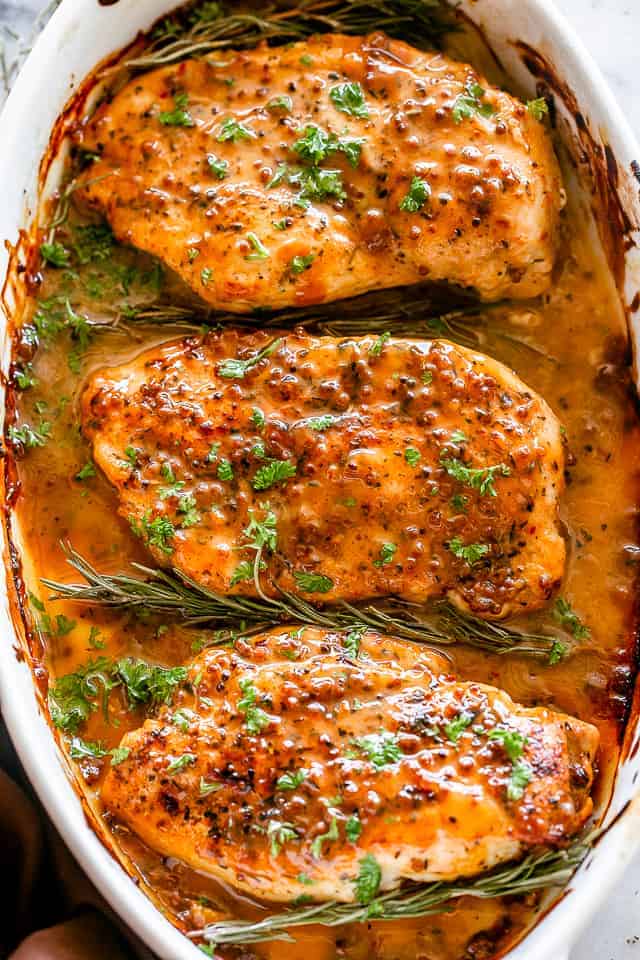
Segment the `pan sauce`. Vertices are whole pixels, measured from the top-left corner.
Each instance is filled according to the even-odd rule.
[[[552,666],[514,655],[501,658],[460,646],[451,650],[452,668],[460,677],[493,683],[525,705],[548,704],[597,724],[602,740],[597,798],[604,806],[610,789],[634,674],[634,599],[636,539],[638,420],[632,391],[625,326],[614,286],[595,250],[594,237],[577,200],[572,196],[565,216],[562,258],[552,293],[541,301],[492,308],[479,328],[479,349],[513,367],[519,376],[546,399],[565,426],[570,453],[564,513],[571,553],[562,594],[591,631],[567,660]],[[121,572],[131,560],[150,561],[124,520],[115,515],[115,494],[101,476],[77,477],[89,460],[89,451],[78,431],[77,397],[88,374],[105,363],[125,362],[146,348],[180,333],[178,329],[138,322],[93,331],[86,351],[64,333],[42,342],[32,361],[37,385],[14,392],[18,422],[51,424],[44,445],[29,450],[16,461],[19,490],[14,509],[25,547],[24,566],[28,585],[53,619],[50,629],[41,629],[45,666],[55,678],[71,671],[91,657],[129,654],[165,664],[184,663],[204,631],[175,629],[171,624],[48,600],[38,578],[70,578],[58,541],[68,539],[102,571]],[[297,932],[297,944],[286,946],[286,957],[422,957],[437,960],[491,956],[514,940],[530,919],[533,898],[528,902],[467,902],[449,916],[333,931]],[[117,825],[115,839],[161,905],[187,930],[218,917],[226,908],[244,916],[259,915],[256,907],[174,862],[164,862]],[[79,267],[77,278],[66,279],[64,269],[45,268],[37,298],[42,301],[61,293],[76,315],[110,319],[113,301],[148,297],[160,275],[148,258],[120,250],[114,254],[117,272],[105,261]],[[143,713],[128,710],[117,694],[111,698],[109,725],[98,710],[80,733],[85,741],[102,740],[108,748],[116,746],[125,730],[139,726]],[[78,762],[79,781],[97,806],[104,761],[86,760]],[[16,364],[23,370],[33,350],[24,335],[15,350]],[[251,947],[256,956],[282,956],[282,944]],[[182,294],[166,279],[162,299]],[[32,619],[47,627],[37,603],[32,604]],[[79,213],[73,209],[66,229],[70,238]],[[535,624],[555,621],[551,607]],[[125,268],[136,265],[137,277]]]

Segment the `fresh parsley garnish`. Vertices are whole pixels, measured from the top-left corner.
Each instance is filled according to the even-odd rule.
[[[506,464],[502,463],[491,466],[479,468],[471,468],[459,459],[441,456],[440,463],[447,473],[456,480],[478,491],[481,496],[488,495],[492,497],[498,496],[494,484],[496,476],[509,477],[511,473],[510,469]]]
[[[252,249],[251,253],[245,255],[244,259],[248,261],[254,261],[263,260],[269,258],[270,254],[268,250],[254,232],[247,233],[247,239]]]
[[[464,731],[470,726],[475,716],[469,712],[463,711],[456,717],[444,725],[444,732],[450,742],[457,744],[458,740]]]
[[[380,547],[379,558],[373,561],[373,565],[380,568],[391,563],[397,550],[397,545],[393,543],[385,543]]]
[[[489,551],[489,546],[485,544],[475,543],[465,545],[459,537],[455,537],[450,540],[448,544],[448,548],[455,557],[463,560],[468,564],[473,565],[481,560]]]
[[[290,461],[270,460],[257,471],[253,478],[252,483],[253,488],[258,491],[266,490],[275,484],[283,482],[295,476],[297,469],[296,465]]]
[[[70,263],[70,253],[61,243],[55,241],[42,243],[40,247],[40,252],[44,261],[55,268],[59,268],[68,267]]]
[[[231,117],[227,117],[222,123],[217,138],[218,142],[230,141],[235,143],[241,140],[256,138],[255,132],[241,123]]]
[[[350,81],[341,83],[331,88],[329,95],[332,102],[338,110],[350,116],[360,119],[369,119],[369,112],[362,86],[357,81]]]
[[[297,831],[291,823],[272,820],[267,827],[267,835],[270,841],[270,852],[272,857],[277,857],[285,843],[298,839]]]
[[[401,210],[405,212],[410,212],[414,213],[419,212],[431,196],[431,188],[427,181],[415,175],[412,180],[408,191],[399,204]]]
[[[339,836],[338,823],[336,817],[332,817],[328,831],[316,837],[313,841],[311,847],[312,856],[315,858],[319,858],[322,853],[322,848],[324,843],[338,840]]]
[[[219,376],[230,379],[242,379],[252,369],[264,359],[274,352],[283,342],[282,338],[278,338],[260,350],[253,356],[247,359],[231,358],[222,361],[217,368],[217,372]]]
[[[218,464],[217,469],[217,475],[219,480],[226,482],[233,480],[234,474],[232,463],[227,459],[221,459]]]
[[[93,463],[90,459],[75,475],[75,479],[79,481],[83,481],[92,478],[96,476],[96,471]]]
[[[554,606],[553,612],[555,619],[571,632],[574,638],[579,641],[591,638],[591,631],[583,622],[573,609],[568,601],[562,597],[558,597]]]
[[[306,777],[306,771],[302,769],[295,771],[289,771],[281,775],[276,782],[277,790],[292,791],[298,788],[304,781]]]
[[[310,254],[306,255],[297,255],[293,257],[290,263],[291,274],[298,275],[309,269],[316,258],[317,254]]]
[[[167,126],[193,127],[194,123],[193,119],[187,108],[188,106],[188,95],[185,93],[179,93],[174,98],[174,110],[161,112],[158,117],[160,123]]]
[[[369,904],[373,901],[379,890],[382,877],[382,873],[379,863],[371,853],[367,853],[359,862],[359,872],[357,877],[354,882],[356,897],[359,903],[364,904]]]
[[[370,763],[378,770],[389,764],[397,763],[404,755],[395,735],[386,731],[377,734],[373,734],[359,738],[354,741],[356,747],[365,754]]]
[[[452,109],[452,116],[454,123],[458,124],[465,120],[477,115],[485,118],[489,118],[494,115],[495,111],[493,106],[489,103],[483,100],[486,92],[482,86],[476,81],[469,79],[465,84],[464,91],[456,97]]]
[[[180,772],[196,762],[196,756],[190,753],[186,753],[169,761],[166,770],[168,774],[172,774]]]
[[[326,593],[330,591],[334,585],[333,581],[325,575],[303,571],[294,571],[294,577],[296,581],[296,585],[305,592],[312,593]]]
[[[549,107],[546,98],[542,97],[527,101],[526,106],[528,111],[535,120],[542,122],[549,113]]]
[[[162,552],[168,555],[173,554],[173,547],[171,543],[175,535],[175,528],[169,517],[158,515],[151,520],[151,511],[147,511],[138,521],[133,515],[129,517],[130,526],[134,534],[151,546],[155,546]]]
[[[348,841],[352,843],[356,843],[362,832],[362,824],[357,814],[354,814],[347,819],[345,826],[345,833]]]
[[[384,331],[369,348],[368,352],[371,356],[378,357],[381,355],[384,346],[389,340],[392,334],[388,331]]]
[[[421,454],[416,448],[412,447],[408,447],[405,449],[404,456],[405,460],[411,467],[415,467],[419,462],[421,458]]]
[[[224,179],[228,174],[228,163],[226,160],[220,159],[213,154],[208,154],[206,158],[208,168],[212,174],[220,180]]]
[[[293,102],[291,97],[287,95],[281,95],[271,99],[266,105],[267,110],[274,113],[280,112],[285,113],[290,113],[293,108]]]
[[[257,735],[271,723],[270,718],[261,708],[256,705],[257,692],[253,682],[248,678],[239,681],[239,686],[243,696],[238,701],[237,706],[239,711],[244,714],[246,730],[252,735]]]

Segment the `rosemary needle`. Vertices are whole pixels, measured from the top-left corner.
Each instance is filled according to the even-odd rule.
[[[213,593],[182,574],[155,569],[137,564],[132,565],[145,579],[124,574],[109,575],[101,573],[67,543],[63,548],[70,564],[84,579],[85,583],[61,583],[44,578],[42,582],[55,592],[52,598],[123,608],[143,608],[152,613],[171,614],[188,623],[208,623],[218,628],[237,628],[239,621],[245,625],[241,631],[255,633],[258,627],[269,628],[285,621],[339,630],[365,626],[400,637],[439,646],[463,643],[498,654],[514,653],[549,658],[557,644],[556,638],[545,634],[525,633],[468,615],[442,600],[426,608],[395,599],[353,605],[345,603],[317,607],[300,597],[283,591],[276,597],[251,597]]]
[[[550,850],[530,855],[515,865],[511,863],[475,878],[450,882],[414,883],[384,893],[368,904],[320,903],[271,915],[255,922],[238,920],[220,921],[188,934],[193,938],[202,938],[214,945],[245,944],[277,939],[291,942],[295,940],[288,931],[292,928],[309,924],[319,924],[331,927],[354,922],[380,921],[419,917],[446,911],[448,902],[463,897],[489,899],[494,897],[520,895],[545,888],[562,886],[569,881],[573,873],[586,857],[599,832],[595,831],[583,838],[577,840],[564,850]]]

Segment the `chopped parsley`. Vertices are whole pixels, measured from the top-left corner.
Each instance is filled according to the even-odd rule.
[[[170,703],[176,690],[187,678],[187,668],[180,666],[167,668],[133,657],[128,657],[119,659],[113,668],[112,675],[116,681],[123,684],[129,701],[132,705],[147,704],[153,706]]]
[[[203,286],[207,286],[209,282],[213,275],[213,271],[210,267],[206,267],[201,270],[200,274],[201,282]]]
[[[277,790],[292,791],[298,788],[304,781],[306,777],[306,771],[302,769],[295,771],[287,772],[279,777],[276,783]]]
[[[154,546],[164,553],[168,555],[173,554],[173,548],[170,542],[175,537],[175,527],[168,517],[159,515],[151,520],[151,512],[147,511],[139,521],[133,516],[129,516],[129,522],[133,533],[144,541],[150,546]]]
[[[361,627],[359,628],[355,628],[346,633],[343,640],[343,648],[348,657],[355,660],[358,656],[362,636],[366,629],[366,627]]]
[[[253,510],[249,509],[250,522],[243,532],[250,542],[248,545],[251,549],[260,550],[265,547],[271,551],[275,551],[277,544],[277,519],[275,514],[269,509],[263,521],[256,520]],[[264,506],[268,507],[268,503]]]
[[[263,412],[260,408],[254,407],[252,411],[251,417],[251,421],[255,427],[259,430],[263,429],[265,425],[265,417]]]
[[[373,565],[379,568],[391,563],[397,550],[397,545],[393,543],[384,543],[380,549],[380,554],[379,558],[373,562]]]
[[[167,773],[172,774],[180,772],[196,762],[196,756],[190,753],[186,753],[171,760],[166,767]]]
[[[297,468],[295,464],[290,461],[273,460],[272,459],[258,470],[254,476],[252,482],[253,488],[258,491],[266,490],[275,484],[283,482],[291,478],[296,474]]]
[[[220,180],[224,179],[228,174],[228,163],[226,160],[220,159],[213,154],[208,154],[206,160],[209,171]]]
[[[405,460],[411,467],[415,467],[419,462],[421,458],[421,454],[416,448],[412,447],[408,447],[405,449],[404,456]]]
[[[371,356],[378,357],[381,355],[383,347],[387,343],[391,336],[390,331],[384,331],[377,339],[374,344],[370,346],[368,351]]]
[[[41,244],[40,249],[41,256],[46,263],[56,268],[68,267],[70,262],[70,253],[61,243],[53,241],[49,243],[46,242]]]
[[[31,363],[27,363],[23,367],[14,369],[14,379],[19,389],[24,390],[28,389],[36,385],[38,381],[33,372],[33,368]]]
[[[267,827],[267,835],[270,841],[270,852],[272,857],[277,857],[285,844],[290,841],[298,839],[298,834],[294,827],[291,823],[272,820]]]
[[[583,622],[573,609],[568,601],[562,597],[558,597],[554,606],[553,611],[555,619],[571,632],[574,638],[579,641],[591,638],[591,631]]]
[[[111,766],[117,766],[126,760],[130,754],[130,748],[120,746],[112,749],[109,751],[111,758]]]
[[[290,270],[293,275],[298,275],[309,269],[316,258],[317,254],[310,254],[306,255],[297,255],[293,257],[290,263]]]
[[[550,666],[554,666],[563,660],[566,655],[567,651],[565,644],[558,640],[555,640],[550,651],[548,659],[548,663]]]
[[[222,459],[218,462],[217,473],[218,479],[224,482],[233,480],[234,476],[233,466],[228,459]]]
[[[458,124],[464,120],[469,119],[476,115],[486,118],[489,118],[494,115],[495,111],[492,105],[484,100],[485,92],[484,88],[476,81],[470,79],[465,83],[464,92],[458,95],[455,100],[452,109],[452,116],[455,123]]]
[[[188,106],[188,95],[185,93],[179,93],[174,98],[174,109],[171,111],[160,112],[158,118],[160,123],[167,126],[193,127],[194,123],[193,119],[187,108]]]
[[[450,442],[457,444],[466,443],[468,439],[464,431],[458,429],[453,431],[450,438]]]
[[[253,683],[250,679],[246,678],[239,681],[239,686],[243,696],[238,701],[237,706],[239,711],[244,714],[246,730],[252,735],[257,735],[271,723],[270,718],[260,707],[256,706],[257,692]]]
[[[528,111],[535,120],[542,122],[549,113],[549,107],[546,98],[542,97],[527,101],[526,106]]]
[[[324,843],[338,840],[339,836],[338,823],[336,817],[332,817],[328,831],[316,837],[313,841],[311,847],[312,856],[315,858],[319,858],[322,853],[322,848]]]
[[[369,112],[365,97],[364,92],[360,83],[353,81],[348,81],[337,85],[331,88],[329,95],[332,102],[338,110],[350,116],[360,119],[369,119]]]
[[[239,583],[253,579],[255,570],[253,562],[246,560],[240,563],[233,572],[230,582],[230,586],[232,587]],[[261,568],[266,570],[266,565],[262,563]]]
[[[202,776],[199,783],[199,797],[205,797],[222,789],[223,788],[223,784],[216,782],[209,782]]]
[[[91,758],[96,759],[103,758],[108,755],[108,751],[102,742],[96,741],[85,741],[78,737],[73,737],[70,747],[70,755],[73,760],[79,760]]]
[[[217,142],[223,142],[230,141],[235,143],[241,140],[256,138],[255,132],[241,123],[231,117],[227,117],[222,123],[217,138]]]
[[[13,445],[19,444],[28,449],[44,446],[49,438],[51,428],[51,424],[42,420],[37,429],[25,423],[18,427],[14,425],[9,426],[7,433],[8,438]]]
[[[247,239],[251,247],[253,252],[245,255],[244,259],[248,261],[254,261],[263,260],[269,258],[270,254],[268,250],[254,232],[247,233]]]
[[[359,738],[354,741],[356,747],[365,754],[370,763],[378,770],[387,765],[398,762],[404,755],[395,735],[386,731],[377,734],[373,734]]]
[[[356,843],[362,832],[362,825],[357,814],[354,814],[347,819],[345,826],[345,833],[348,841],[352,843]]]
[[[533,772],[529,764],[523,761],[519,761],[513,764],[510,779],[507,788],[507,798],[512,801],[517,801],[521,799],[524,793],[526,787],[532,779]]]
[[[304,130],[297,131],[302,134],[291,148],[304,161],[314,167],[326,160],[337,152],[343,153],[352,167],[357,167],[360,159],[362,146],[365,142],[364,138],[338,138],[334,133],[328,133],[318,126],[309,124]],[[280,176],[284,177],[288,168],[284,164],[284,169],[280,169]]]
[[[280,112],[284,113],[288,113],[292,112],[293,106],[293,102],[291,97],[287,95],[281,95],[271,99],[266,105],[267,110],[274,113]]]
[[[229,379],[242,379],[250,370],[276,350],[283,342],[282,338],[278,338],[260,350],[254,356],[244,360],[237,358],[230,358],[221,362],[217,371],[219,376]]]
[[[429,370],[425,370],[422,374],[421,381],[422,379],[423,384],[427,385],[431,385],[433,381],[433,373]]]
[[[96,471],[93,463],[90,459],[75,475],[75,479],[79,481],[83,481],[92,478],[96,476]]]
[[[462,734],[471,724],[474,718],[473,714],[463,711],[456,717],[444,726],[444,732],[448,740],[452,743],[457,744],[458,740]]]
[[[485,544],[476,543],[465,545],[459,537],[455,537],[449,541],[448,548],[457,559],[462,559],[468,564],[472,565],[480,561],[489,551],[489,546]]]
[[[369,904],[373,901],[379,890],[382,874],[380,866],[378,862],[372,854],[369,853],[359,861],[359,872],[357,877],[354,882],[356,897],[359,903],[364,904]]]
[[[333,588],[334,584],[330,578],[322,574],[303,571],[294,571],[294,576],[297,586],[305,592],[312,593],[327,593]]]
[[[336,423],[337,418],[330,414],[327,414],[314,417],[311,417],[304,421],[304,426],[314,431],[319,432],[326,430]]]
[[[408,191],[399,204],[401,211],[414,213],[419,212],[431,196],[431,188],[427,181],[415,175],[412,180]]]
[[[494,485],[496,476],[509,477],[511,472],[509,467],[503,463],[481,468],[471,468],[456,458],[449,458],[441,456],[440,463],[447,473],[456,480],[478,491],[481,496],[488,495],[492,497],[498,496]]]
[[[460,494],[455,494],[450,501],[451,507],[455,510],[459,512],[466,512],[466,507],[470,498]]]

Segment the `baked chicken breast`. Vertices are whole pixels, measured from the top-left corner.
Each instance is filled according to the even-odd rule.
[[[498,617],[543,606],[562,579],[566,549],[555,517],[563,481],[563,450],[558,422],[547,404],[498,361],[444,341],[395,340],[384,335],[341,340],[298,333],[246,334],[230,328],[152,348],[126,364],[96,373],[86,387],[82,401],[83,430],[92,443],[94,460],[118,491],[121,512],[160,563],[171,565],[216,593],[274,594],[277,588],[329,602],[395,595],[417,602],[444,596],[484,617]]]
[[[364,37],[322,34],[301,43],[220,54],[214,58],[186,61],[137,76],[99,109],[78,136],[81,147],[98,157],[86,172],[82,197],[107,217],[118,240],[157,255],[211,306],[237,312],[311,304],[353,296],[366,291],[425,280],[444,281],[472,289],[482,298],[531,297],[549,289],[556,248],[558,216],[562,201],[560,176],[547,128],[518,100],[486,82],[470,65],[454,61],[440,53],[425,53],[380,33]]]
[[[380,871],[380,890],[388,889],[406,879],[433,881],[473,875],[520,855],[533,845],[559,845],[581,828],[592,809],[590,793],[599,734],[594,726],[544,708],[524,709],[496,688],[448,677],[446,660],[421,646],[370,632],[332,633],[314,628],[271,631],[226,649],[207,649],[189,665],[189,682],[174,704],[121,739],[128,757],[109,770],[101,792],[107,809],[151,846],[258,898],[287,902],[303,894],[318,900],[354,901],[360,897],[358,879],[365,857],[370,875],[373,857]]]

